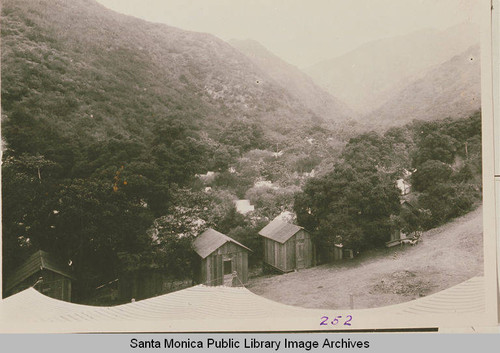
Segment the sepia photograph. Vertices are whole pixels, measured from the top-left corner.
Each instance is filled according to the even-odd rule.
[[[491,326],[497,323],[496,241],[494,216],[490,1],[469,0],[310,0],[190,0],[3,0],[1,6],[1,166],[2,292],[0,328],[2,332],[93,332],[302,331]]]

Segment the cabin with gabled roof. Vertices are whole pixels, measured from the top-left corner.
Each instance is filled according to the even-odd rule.
[[[197,236],[193,243],[193,247],[198,257],[194,269],[195,279],[198,283],[213,286],[225,285],[228,286],[242,286],[248,282],[248,253],[252,251],[247,247],[233,239],[211,228],[209,228],[201,234]]]
[[[310,234],[303,228],[299,226],[285,222],[278,218],[276,218],[262,229],[259,233],[263,238],[264,244],[264,263],[282,272],[288,272],[313,266],[314,262],[314,255],[313,246]]]
[[[53,298],[71,302],[72,283],[73,277],[69,271],[69,267],[64,265],[58,261],[50,254],[44,251],[40,250],[30,256],[11,276],[7,278],[5,286],[5,297],[12,295],[31,287],[34,288],[43,294]]]

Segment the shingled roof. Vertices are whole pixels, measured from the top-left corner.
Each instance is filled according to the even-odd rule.
[[[249,251],[253,251],[252,250],[233,239],[211,228],[210,228],[201,234],[194,240],[193,245],[194,249],[199,256],[204,259],[205,258],[220,247],[227,242],[231,242]]]
[[[15,286],[23,281],[27,278],[41,270],[46,269],[64,276],[73,279],[66,269],[48,253],[44,251],[40,250],[29,257],[15,272],[8,280],[6,287],[7,291],[11,289]]]
[[[277,218],[276,218],[263,228],[259,233],[260,235],[278,242],[280,243],[284,243],[300,230],[303,229],[302,227],[285,222]]]

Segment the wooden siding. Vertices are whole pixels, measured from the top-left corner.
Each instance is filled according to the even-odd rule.
[[[402,230],[399,229],[392,229],[390,233],[390,240],[385,243],[386,247],[390,247],[401,244],[401,240],[407,238],[406,234],[400,231]]]
[[[231,261],[231,272],[235,272],[241,284],[246,284],[248,281],[248,255],[247,250],[231,242],[227,242],[220,247],[205,258],[201,260],[201,269],[198,281],[203,284],[211,286],[224,285],[224,261]]]
[[[285,272],[292,271],[296,268],[296,257],[295,255],[296,251],[295,240],[295,236],[288,241],[283,245],[285,245],[286,253],[285,252],[286,260],[286,265],[284,268]]]
[[[313,266],[313,246],[309,233],[302,229],[283,244],[268,238],[264,237],[264,262],[281,271],[288,272],[298,269],[307,268]]]
[[[334,246],[332,251],[333,255],[333,261],[337,261],[342,260],[343,256],[343,249],[340,247]]]
[[[354,257],[353,250],[351,249],[343,249],[343,259],[353,259]]]
[[[401,233],[400,229],[393,229],[391,233],[390,234],[391,237],[389,241],[392,241],[401,239]]]
[[[264,261],[274,267],[276,267],[277,266],[275,260],[275,252],[274,248],[275,242],[267,238],[263,238],[264,240]]]
[[[33,274],[20,283],[15,286],[8,292],[8,296],[19,292],[31,287],[36,283],[34,288],[43,294],[53,298],[66,301],[71,302],[71,298],[72,288],[71,279],[59,274],[46,269],[44,269]],[[37,282],[40,277],[42,277],[41,281]]]
[[[144,269],[120,274],[117,283],[117,289],[118,293],[116,295],[109,293],[114,301],[113,297],[117,296],[117,299],[121,302],[128,302],[133,298],[136,300],[140,300],[156,296],[175,291],[180,290],[192,285],[192,278],[188,278],[181,280],[177,280],[166,274],[164,270],[160,269]]]
[[[313,262],[313,254],[312,243],[311,238],[309,233],[302,229],[295,235],[296,249],[296,269],[308,268],[312,266]],[[298,253],[301,248],[301,254]],[[300,262],[298,261],[302,258]]]

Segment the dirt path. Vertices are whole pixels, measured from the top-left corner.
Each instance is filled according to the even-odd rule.
[[[353,294],[354,308],[358,309],[384,306],[408,301],[443,290],[483,273],[482,206],[474,211],[443,226],[424,233],[421,238],[422,242],[415,246],[397,247],[367,252],[353,260],[348,260],[281,275],[251,278],[248,287],[252,292],[272,300],[287,304],[311,308],[327,308],[348,309],[350,305],[350,294]]]

